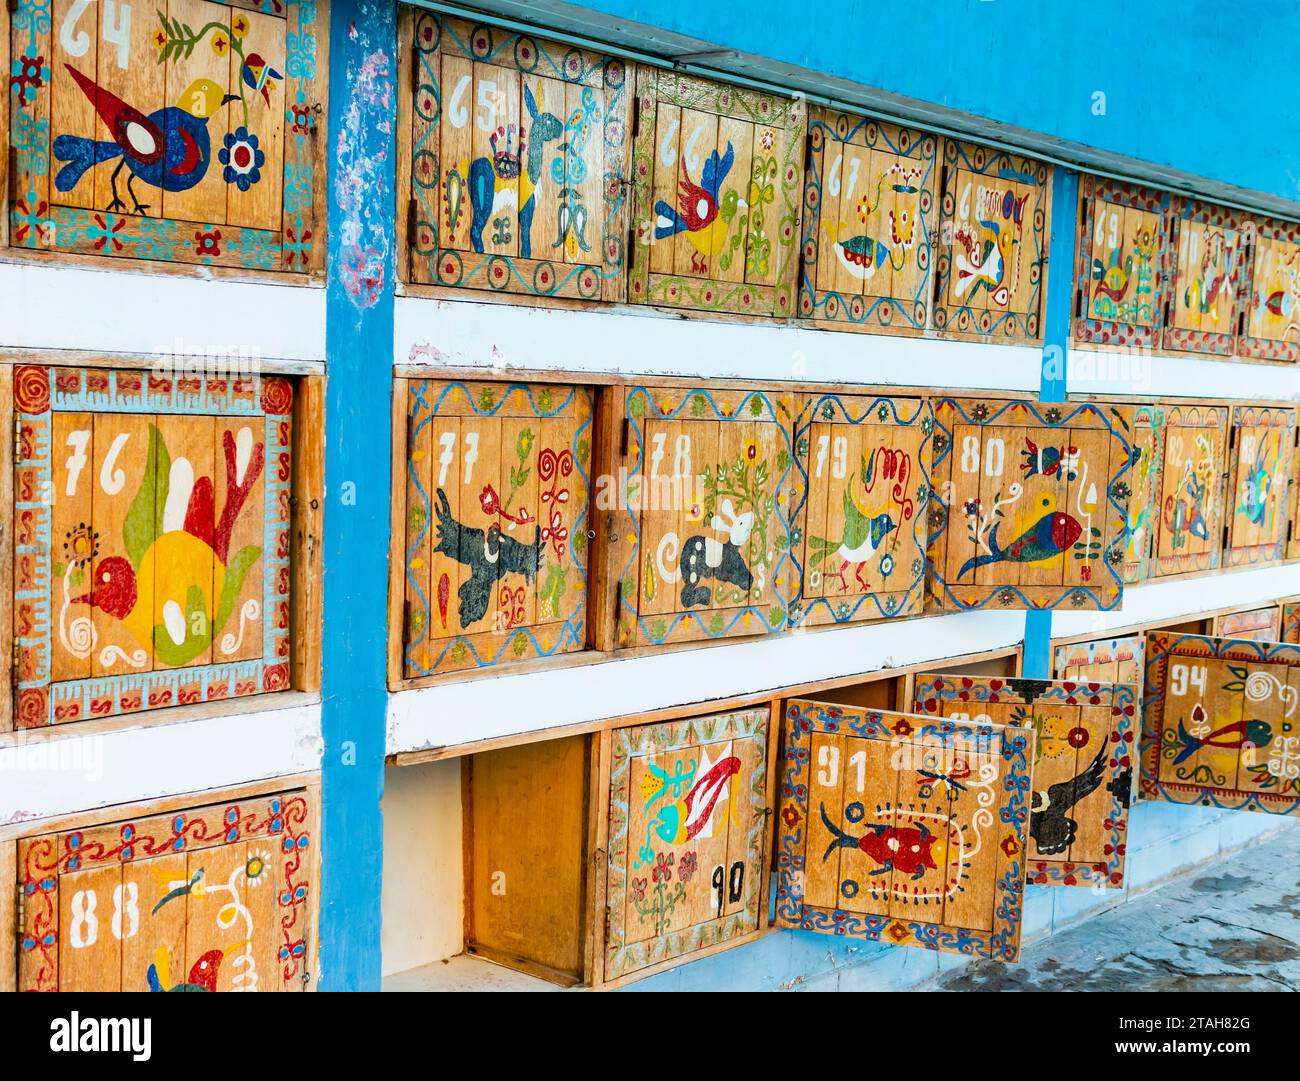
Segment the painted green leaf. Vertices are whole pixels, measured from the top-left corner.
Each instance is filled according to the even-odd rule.
[[[138,569],[145,552],[162,531],[162,519],[169,487],[170,457],[161,434],[156,426],[151,424],[149,428],[149,446],[143,479],[123,522],[123,544],[132,567]]]

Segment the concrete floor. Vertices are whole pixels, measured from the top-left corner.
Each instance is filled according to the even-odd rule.
[[[1300,991],[1300,829],[1293,829],[1192,875],[1023,949],[1021,964],[1011,966],[979,961],[931,983],[930,989],[957,991]]]

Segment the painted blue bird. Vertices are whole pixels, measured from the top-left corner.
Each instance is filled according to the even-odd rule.
[[[692,269],[698,273],[707,271],[708,261],[723,250],[732,221],[738,209],[745,209],[748,205],[733,188],[719,199],[720,188],[734,165],[734,148],[729,141],[721,157],[716,150],[712,151],[702,167],[700,184],[692,183],[683,160],[676,208],[661,199],[655,205],[656,221],[654,240],[660,241],[684,232],[698,254],[692,255]]]
[[[140,202],[131,185],[134,178],[173,194],[191,189],[205,177],[211,161],[211,143],[207,125],[210,117],[229,101],[238,100],[237,95],[226,94],[214,80],[198,78],[180,95],[177,106],[164,107],[147,116],[65,63],[67,69],[107,127],[112,139],[104,141],[66,134],[56,137],[51,147],[56,158],[66,163],[55,176],[55,187],[61,192],[71,191],[88,169],[99,163],[122,157],[110,179],[113,198],[106,210],[125,210],[117,188],[117,179],[123,168],[128,169],[127,190],[133,201],[133,213],[143,214],[150,208]]]

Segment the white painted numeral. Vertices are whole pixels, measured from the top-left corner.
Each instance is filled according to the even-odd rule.
[[[818,786],[829,788],[837,787],[838,781],[839,749],[831,744],[823,744],[818,750],[818,764],[820,768],[818,774]]]

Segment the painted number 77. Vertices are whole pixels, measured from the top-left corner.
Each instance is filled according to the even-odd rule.
[[[438,487],[446,486],[449,469],[454,461],[457,439],[457,432],[448,431],[441,434],[438,441],[442,449],[439,459],[439,467]],[[465,451],[463,456],[464,472],[464,484],[471,484],[474,465],[478,457],[479,433],[475,431],[469,431],[464,434]]]

